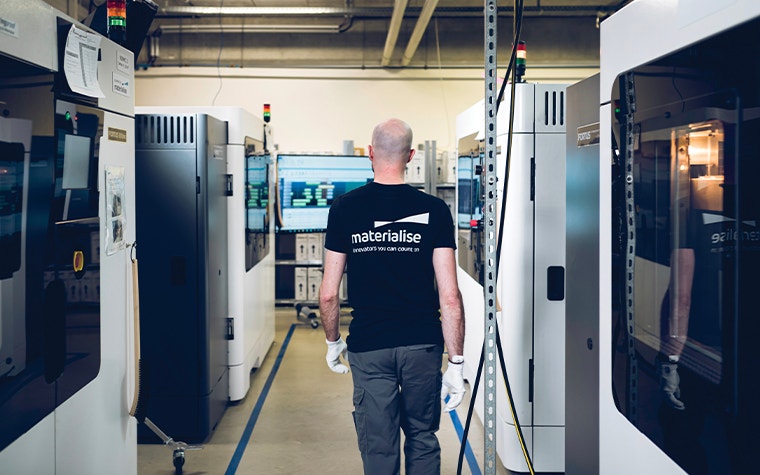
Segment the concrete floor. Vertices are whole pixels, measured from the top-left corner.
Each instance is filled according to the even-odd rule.
[[[182,474],[186,475],[249,474],[285,475],[302,474],[356,475],[363,472],[352,419],[352,384],[350,375],[334,374],[327,368],[324,358],[326,349],[323,331],[297,321],[292,308],[277,308],[275,340],[261,367],[251,373],[251,389],[244,400],[229,406],[214,432],[198,451],[187,451]],[[173,475],[172,450],[159,443],[138,445],[138,475]],[[442,475],[456,474],[460,443],[452,416],[444,412],[438,434],[442,449]],[[477,466],[473,468],[465,457],[462,474],[481,474],[484,470],[483,427],[476,415],[472,420],[468,441]],[[457,422],[464,426],[469,400],[469,392],[456,413]],[[497,475],[508,473],[497,460]],[[278,368],[271,379],[271,375],[280,355]],[[267,379],[272,380],[264,397],[261,390],[267,390]],[[241,444],[246,435],[247,426],[248,442]],[[347,334],[347,328],[342,328],[342,334]]]

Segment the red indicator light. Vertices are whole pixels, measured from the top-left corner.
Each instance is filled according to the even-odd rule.
[[[270,104],[264,104],[263,118],[265,122],[269,122],[271,118],[271,113]]]

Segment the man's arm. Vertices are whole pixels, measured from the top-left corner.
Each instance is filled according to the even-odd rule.
[[[688,248],[680,248],[673,251],[671,262],[674,267],[671,273],[671,279],[672,295],[669,312],[670,318],[668,325],[669,330],[667,335],[662,335],[670,342],[669,356],[679,356],[682,352],[687,337],[690,311],[692,290],[695,265],[695,256],[694,249]]]
[[[447,412],[454,410],[462,401],[466,390],[464,383],[463,374],[464,316],[462,297],[458,287],[455,258],[453,248],[436,248],[433,252],[433,262],[438,290],[443,335],[448,352],[448,364],[442,378],[441,396],[446,402],[444,409]]]
[[[346,259],[345,254],[326,249],[323,261],[324,267],[324,272],[319,294],[319,299],[320,317],[327,340],[331,342],[337,341],[340,336],[339,327],[339,317],[340,311],[339,290],[345,267]]]
[[[443,334],[445,342],[449,355],[463,355],[463,350],[465,329],[462,297],[458,286],[454,248],[435,248],[433,254],[433,263],[438,290]]]

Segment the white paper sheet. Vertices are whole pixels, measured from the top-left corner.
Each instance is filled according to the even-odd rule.
[[[67,37],[64,58],[64,72],[70,88],[73,92],[92,97],[105,97],[99,85],[97,76],[98,54],[102,36],[77,28],[73,24]]]

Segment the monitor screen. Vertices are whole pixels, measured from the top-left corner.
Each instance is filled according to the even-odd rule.
[[[266,232],[268,228],[268,217],[269,183],[268,178],[269,156],[248,156],[246,159],[246,226],[249,231],[258,232]]]
[[[480,178],[475,169],[476,165],[480,165],[480,158],[468,156],[458,156],[457,177],[458,199],[458,207],[457,220],[459,229],[471,229],[471,220],[478,220],[482,219],[482,201],[480,197],[481,192],[480,187]]]
[[[24,146],[20,143],[11,143],[0,141],[0,248],[3,258],[0,262],[0,279],[11,278],[13,273],[20,269],[21,263],[21,237],[23,225],[22,216],[24,188]]]
[[[277,232],[320,232],[326,229],[329,209],[334,199],[343,194],[364,185],[374,179],[370,160],[366,156],[307,155],[278,155],[278,172],[279,202],[282,220]]]
[[[64,141],[63,167],[62,186],[63,189],[87,189],[89,185],[91,146],[91,137],[68,134],[64,134]]]

